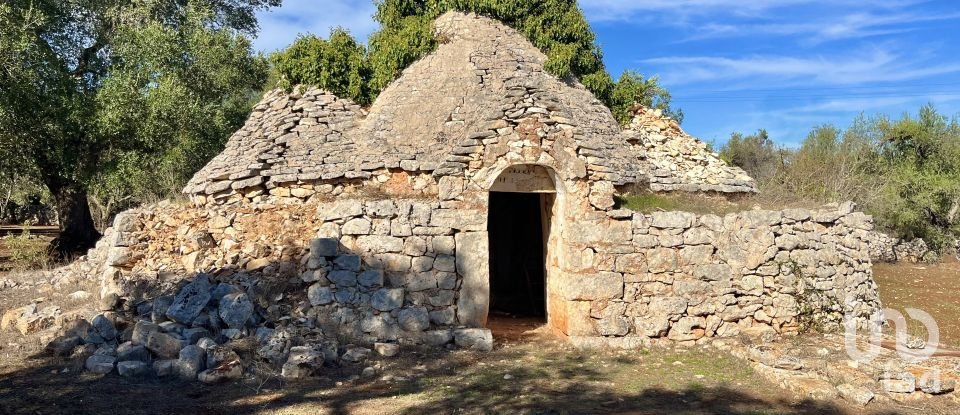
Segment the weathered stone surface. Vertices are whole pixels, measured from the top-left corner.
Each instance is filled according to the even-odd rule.
[[[200,371],[203,370],[206,358],[206,351],[197,345],[192,345],[184,348],[180,351],[179,356],[174,368],[178,376],[185,379],[195,379]]]
[[[177,358],[182,347],[181,341],[177,338],[169,334],[158,332],[154,332],[149,335],[145,344],[146,348],[155,354],[163,358]]]
[[[313,257],[334,257],[339,255],[339,240],[332,238],[319,238],[311,240],[310,245],[310,252]]]
[[[457,316],[460,323],[469,327],[485,327],[489,307],[489,254],[487,232],[465,232],[456,234],[456,269],[462,278]]]
[[[332,203],[322,204],[318,207],[317,216],[325,221],[329,221],[357,216],[359,216],[363,214],[362,202],[358,200],[351,200],[338,200]]]
[[[253,314],[255,308],[246,293],[234,293],[225,295],[220,301],[218,314],[225,325],[231,328],[239,329],[245,326],[247,322]]]
[[[288,379],[301,379],[310,376],[321,367],[325,359],[324,353],[320,347],[312,346],[297,346],[291,348],[288,359],[284,364],[281,371],[281,376]]]
[[[386,357],[393,357],[399,354],[399,345],[395,343],[374,343],[374,350],[380,355]]]
[[[328,305],[334,301],[333,291],[328,287],[318,284],[311,285],[308,290],[308,299],[311,305],[316,306]]]
[[[116,338],[118,333],[114,323],[102,314],[94,318],[91,323],[93,328],[99,336],[108,341],[110,341]]]
[[[590,300],[613,299],[623,296],[624,282],[622,274],[611,272],[603,272],[589,276],[580,276],[570,277],[563,283],[563,294],[565,299],[572,300]]]
[[[130,361],[150,362],[151,358],[150,352],[142,345],[134,345],[129,342],[119,345],[117,351],[117,361],[121,362]]]
[[[696,217],[694,214],[685,212],[655,212],[651,214],[651,226],[659,228],[676,229],[686,229],[692,227]]]
[[[166,311],[166,316],[172,320],[180,323],[189,324],[196,318],[211,299],[211,284],[207,275],[203,274],[199,274],[191,283],[182,288]]]
[[[224,367],[209,369],[203,371],[198,374],[198,380],[206,384],[214,384],[221,383],[233,380],[239,380],[242,376],[242,368],[238,365],[229,365]]]
[[[96,373],[103,374],[109,373],[113,371],[116,360],[114,356],[95,354],[86,359],[85,364],[86,370]]]
[[[148,363],[141,361],[122,361],[116,364],[118,372],[121,377],[141,377],[148,376],[151,371],[151,367]]]
[[[454,330],[453,334],[456,345],[461,348],[480,351],[491,351],[493,348],[493,336],[489,329],[472,328],[470,329],[462,329]]]
[[[158,325],[153,323],[141,320],[136,322],[132,334],[132,341],[134,344],[145,345],[148,341],[150,334],[161,331]]]
[[[422,307],[415,307],[401,310],[398,316],[398,320],[400,327],[407,331],[418,332],[426,330],[430,324],[428,310]]]
[[[401,287],[394,289],[381,289],[376,291],[371,298],[371,306],[375,309],[382,312],[391,311],[401,307],[403,305],[404,291]]]
[[[846,400],[861,406],[865,406],[874,399],[875,394],[868,389],[847,383],[837,386],[837,390],[841,397]]]

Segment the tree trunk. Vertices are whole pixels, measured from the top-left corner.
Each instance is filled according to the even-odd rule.
[[[94,225],[87,198],[86,187],[78,183],[71,182],[57,185],[47,185],[54,198],[59,221],[60,234],[51,244],[51,252],[62,258],[68,258],[75,255],[81,255],[94,246],[101,236]]]

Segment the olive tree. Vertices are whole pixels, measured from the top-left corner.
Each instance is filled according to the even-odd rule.
[[[221,145],[227,133],[237,127],[247,112],[250,91],[260,90],[269,70],[265,59],[252,53],[249,37],[257,31],[255,11],[281,4],[279,0],[182,0],[133,2],[118,0],[8,0],[0,4],[0,110],[0,163],[15,162],[26,166],[22,171],[33,172],[54,198],[62,232],[52,247],[61,254],[76,253],[92,246],[99,237],[90,214],[88,192],[94,180],[135,160],[142,160],[140,172],[147,175],[165,173],[150,169],[151,163],[200,164]]]

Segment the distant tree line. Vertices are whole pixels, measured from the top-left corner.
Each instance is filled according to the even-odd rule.
[[[844,131],[828,124],[812,130],[797,149],[776,146],[764,129],[752,135],[734,134],[720,150],[721,157],[731,163],[741,167],[758,180],[763,197],[785,201],[798,200],[825,202],[853,200],[874,217],[882,229],[905,239],[922,238],[934,249],[942,253],[960,236],[960,124],[957,119],[940,114],[932,105],[921,107],[917,115],[905,115],[896,120],[885,116],[859,117]]]

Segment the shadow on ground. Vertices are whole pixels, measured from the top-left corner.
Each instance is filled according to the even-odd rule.
[[[852,414],[834,403],[809,400],[791,402],[780,389],[750,390],[765,388],[760,385],[735,386],[691,384],[679,388],[611,383],[608,368],[593,367],[591,357],[578,351],[538,351],[536,346],[516,346],[498,349],[488,354],[459,351],[405,349],[401,357],[381,361],[383,371],[375,380],[348,381],[351,367],[335,368],[315,379],[296,383],[283,383],[278,379],[248,379],[237,383],[209,386],[194,382],[157,379],[126,379],[113,374],[102,377],[80,372],[82,362],[35,356],[19,371],[0,370],[0,414],[169,414],[192,413],[230,414],[262,413],[267,414],[368,414],[525,413],[548,414],[610,413],[741,414]],[[610,360],[626,367],[643,362],[627,358]],[[529,354],[537,354],[536,364],[530,364]],[[504,370],[509,370],[510,378],[504,380]],[[396,378],[390,382],[384,376]]]

